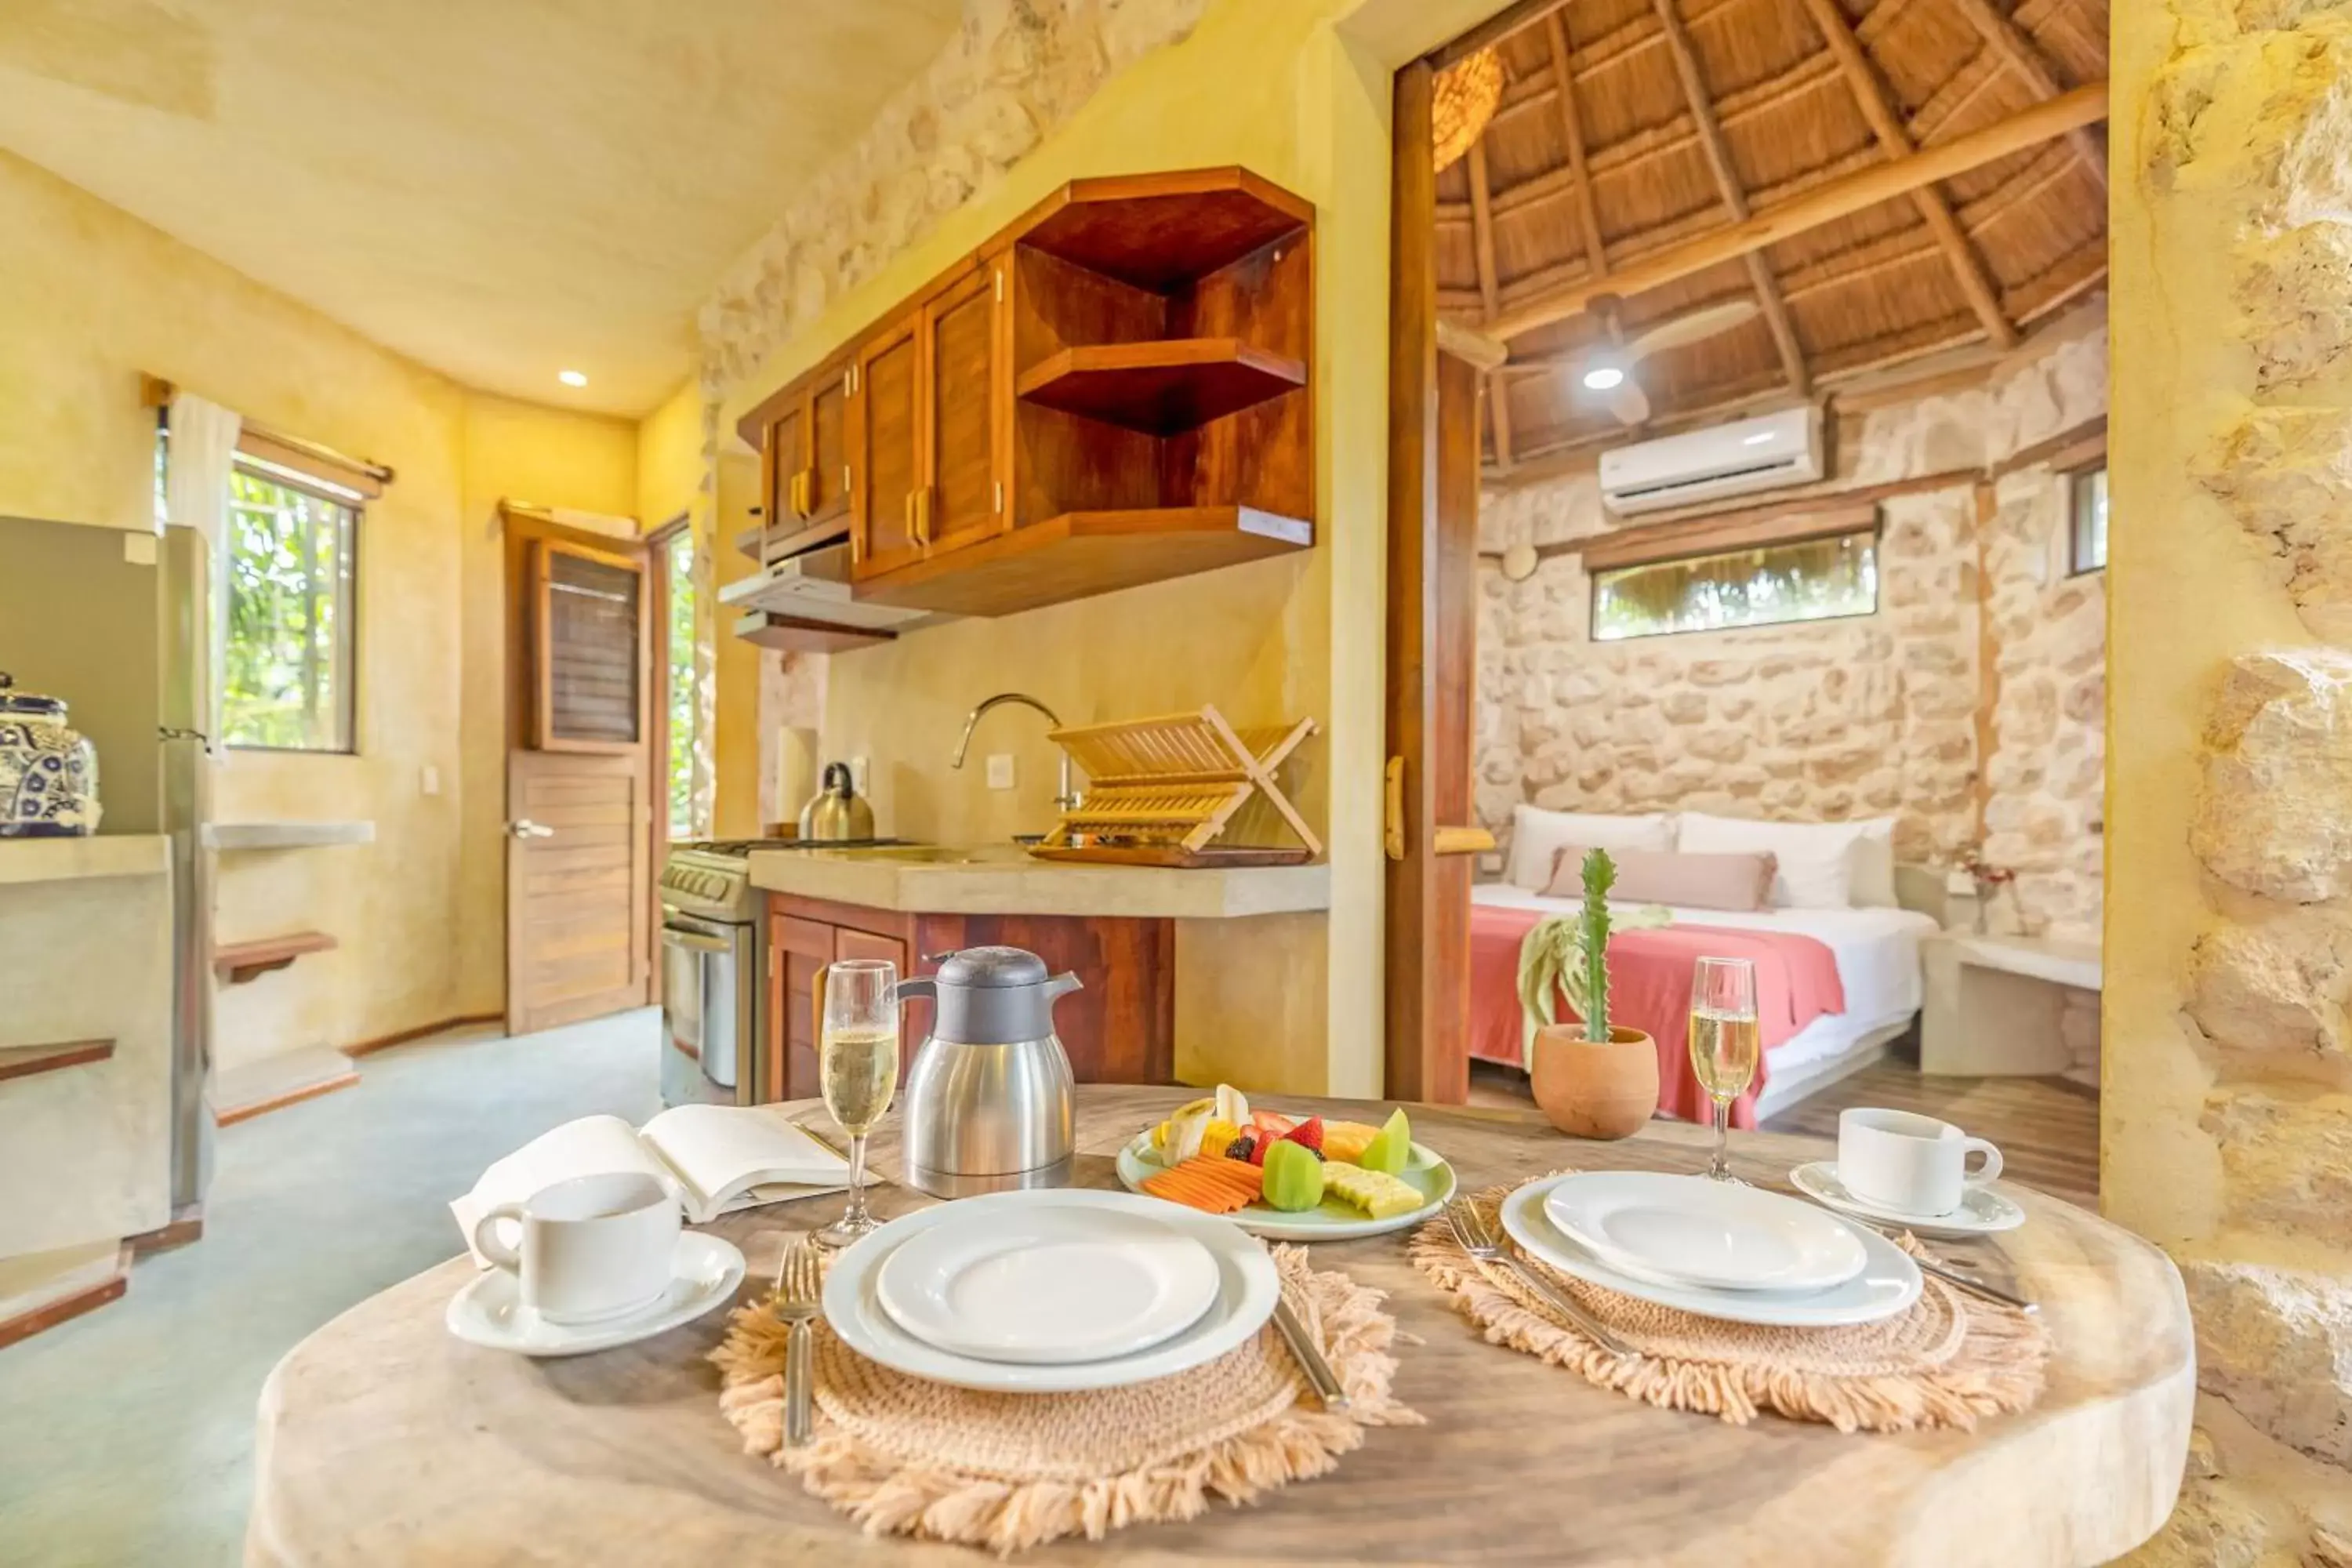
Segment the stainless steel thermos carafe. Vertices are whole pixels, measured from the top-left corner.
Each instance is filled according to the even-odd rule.
[[[930,998],[936,1005],[932,1031],[917,1048],[908,1078],[903,1117],[905,1173],[914,1186],[943,1197],[1066,1184],[1070,1173],[1074,1140],[1073,1074],[1052,1022],[1053,1002],[1082,985],[1072,973],[1049,977],[1044,960],[1023,949],[991,945],[949,953],[932,977],[900,982],[898,998]]]

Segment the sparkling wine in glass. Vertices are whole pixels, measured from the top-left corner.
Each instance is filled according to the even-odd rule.
[[[1695,1076],[1714,1104],[1716,1140],[1706,1176],[1717,1181],[1736,1182],[1727,1166],[1727,1140],[1730,1106],[1752,1082],[1759,1059],[1759,1031],[1753,964],[1746,959],[1698,958],[1694,978],[1688,1040]]]
[[[849,1136],[849,1189],[842,1218],[814,1233],[816,1241],[827,1247],[844,1247],[877,1227],[865,1203],[866,1135],[889,1110],[898,1076],[899,1021],[895,965],[886,961],[851,960],[832,963],[825,972],[819,1052],[822,1096],[834,1121]]]

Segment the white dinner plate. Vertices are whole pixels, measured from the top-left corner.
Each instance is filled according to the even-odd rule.
[[[1216,1297],[1220,1281],[1216,1261],[1198,1238],[1180,1233],[1159,1216],[1096,1208],[1030,1205],[1004,1209],[922,1232],[898,1247],[877,1272],[877,1298],[899,1327],[937,1348],[989,1361],[1045,1364],[1087,1362],[1137,1352],[1162,1342],[1198,1320]]]
[[[1800,1294],[1665,1285],[1637,1279],[1601,1259],[1557,1227],[1544,1211],[1548,1193],[1569,1177],[1554,1176],[1524,1184],[1504,1199],[1500,1215],[1505,1231],[1534,1258],[1571,1276],[1643,1300],[1714,1319],[1771,1326],[1827,1327],[1873,1321],[1906,1310],[1917,1300],[1923,1283],[1918,1267],[1894,1244],[1872,1232],[1857,1231],[1867,1255],[1863,1271],[1830,1290]]]
[[[1597,1171],[1570,1175],[1548,1192],[1544,1213],[1556,1226],[1597,1257],[1624,1272],[1655,1282],[1743,1290],[1819,1291],[1839,1285],[1861,1273],[1867,1257],[1858,1233],[1818,1206],[1776,1194],[1697,1176],[1639,1171]]]
[[[1246,1342],[1266,1323],[1279,1297],[1279,1277],[1265,1247],[1229,1221],[1130,1194],[1086,1189],[1048,1189],[996,1194],[937,1205],[890,1222],[842,1252],[824,1285],[823,1308],[827,1323],[849,1348],[878,1363],[917,1377],[990,1392],[1053,1393],[1121,1386],[1163,1377],[1208,1362]],[[909,1333],[893,1320],[879,1300],[877,1278],[898,1248],[935,1227],[971,1226],[998,1212],[1053,1207],[1093,1209],[1149,1216],[1202,1244],[1216,1264],[1219,1288],[1206,1310],[1191,1325],[1147,1350],[1093,1362],[1040,1364],[990,1361],[941,1349]]]
[[[744,1275],[745,1260],[739,1249],[722,1237],[689,1231],[680,1233],[673,1258],[672,1280],[661,1298],[645,1310],[624,1318],[575,1326],[551,1323],[520,1301],[520,1279],[507,1270],[492,1268],[468,1283],[452,1299],[445,1314],[445,1324],[455,1336],[478,1345],[540,1358],[589,1353],[646,1339],[692,1321],[730,1300]]]
[[[1279,1212],[1262,1203],[1254,1203],[1228,1217],[1254,1235],[1271,1239],[1307,1242],[1348,1240],[1385,1234],[1418,1225],[1436,1214],[1454,1194],[1456,1182],[1452,1165],[1426,1146],[1415,1142],[1400,1178],[1423,1194],[1423,1204],[1409,1213],[1377,1221],[1336,1197],[1327,1196],[1318,1208],[1292,1213]],[[1116,1166],[1122,1184],[1140,1194],[1142,1183],[1168,1169],[1152,1148],[1148,1129],[1120,1151]],[[1181,1209],[1185,1206],[1151,1197],[1170,1208]]]
[[[1829,1208],[1880,1223],[1896,1225],[1926,1237],[1951,1238],[1990,1235],[2013,1229],[2025,1223],[2026,1214],[2017,1203],[1988,1185],[1965,1186],[1960,1207],[1941,1215],[1916,1215],[1881,1207],[1856,1197],[1840,1180],[1834,1162],[1823,1161],[1801,1165],[1790,1171],[1790,1182],[1808,1196]]]

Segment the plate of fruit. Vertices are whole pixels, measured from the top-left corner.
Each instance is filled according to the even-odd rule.
[[[1213,1096],[1192,1101],[1129,1142],[1118,1154],[1118,1173],[1129,1189],[1233,1219],[1245,1229],[1267,1238],[1301,1241],[1340,1240],[1378,1235],[1412,1226],[1435,1214],[1454,1193],[1455,1173],[1441,1156],[1412,1140],[1409,1119],[1399,1108],[1378,1125],[1314,1117],[1297,1119],[1266,1109],[1253,1109],[1242,1092],[1222,1084]]]

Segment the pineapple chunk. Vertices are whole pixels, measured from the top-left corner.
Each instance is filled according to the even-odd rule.
[[[1361,1155],[1378,1135],[1381,1129],[1367,1124],[1332,1120],[1325,1124],[1323,1151],[1327,1160],[1335,1160],[1352,1164],[1359,1163]]]
[[[1232,1121],[1213,1117],[1207,1122],[1202,1137],[1199,1152],[1202,1156],[1215,1158],[1223,1157],[1230,1147],[1241,1135],[1242,1128]]]
[[[1365,1212],[1371,1219],[1381,1220],[1413,1212],[1425,1205],[1422,1193],[1394,1174],[1367,1170],[1341,1161],[1327,1161],[1324,1172],[1326,1192]]]

